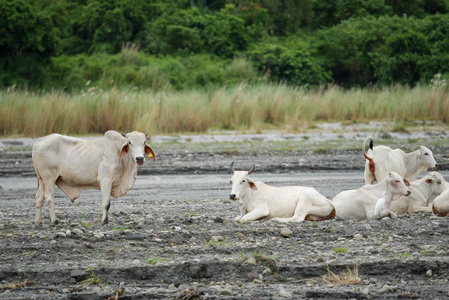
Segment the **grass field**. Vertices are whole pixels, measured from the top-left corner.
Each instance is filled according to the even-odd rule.
[[[158,91],[131,89],[119,89],[101,90],[93,88],[85,92],[70,94],[59,91],[44,93],[34,91],[10,89],[0,91],[0,135],[4,137],[11,136],[37,137],[55,132],[74,135],[101,134],[110,129],[126,132],[136,130],[153,134],[203,133],[212,130],[231,130],[257,132],[268,130],[281,130],[287,132],[300,132],[318,122],[353,122],[386,121],[401,125],[411,121],[422,120],[447,122],[449,115],[449,89],[445,86],[418,86],[413,88],[401,86],[344,90],[336,85],[318,89],[296,88],[283,85],[241,85],[232,87],[219,87],[196,91]]]

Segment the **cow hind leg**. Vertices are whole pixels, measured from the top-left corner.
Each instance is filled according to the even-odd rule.
[[[58,221],[56,217],[55,208],[54,198],[55,194],[55,181],[53,180],[45,180],[44,182],[43,180],[44,186],[44,196],[49,210],[51,223],[54,227],[58,222]]]
[[[298,203],[294,216],[291,218],[295,221],[313,220],[315,221],[331,219],[335,218],[336,213],[335,209],[332,204],[328,201],[324,199],[323,200],[319,199],[322,201],[312,201],[304,203]]]
[[[38,189],[35,198],[35,224],[36,226],[41,224],[42,209],[44,201],[44,199],[45,187],[41,177],[38,176]]]

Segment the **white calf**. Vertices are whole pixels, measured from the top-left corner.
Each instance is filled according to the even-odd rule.
[[[412,193],[408,196],[402,196],[398,199],[392,202],[391,207],[391,211],[399,213],[429,212],[433,211],[429,205],[435,197],[441,194],[444,190],[444,179],[439,173],[435,172],[431,172],[420,179],[411,182],[409,188]]]
[[[408,181],[404,179],[395,172],[390,172],[387,177],[376,185],[366,185],[357,190],[351,190],[342,192],[335,196],[333,203],[337,213],[336,218],[345,220],[350,219],[354,219],[361,220],[375,218],[374,213],[376,204],[384,191],[390,201],[399,195],[409,195],[410,191],[406,185],[409,185]]]
[[[407,154],[400,149],[392,149],[389,147],[381,145],[373,148],[373,139],[369,137],[363,142],[362,152],[367,160],[364,175],[366,184],[371,184],[375,181],[379,182],[389,175],[387,174],[392,171],[396,172],[405,179],[409,181],[413,181],[416,180],[420,172],[426,171],[430,168],[434,168],[438,167],[431,150],[424,146],[420,146],[416,151]],[[368,140],[370,140],[369,149],[367,153],[365,151],[365,145]]]
[[[335,209],[330,201],[311,187],[292,186],[280,187],[274,187],[267,185],[260,181],[254,182],[248,176],[254,171],[254,167],[249,171],[235,171],[232,162],[231,169],[233,175],[230,182],[232,185],[232,191],[230,195],[230,200],[239,200],[240,214],[234,220],[238,222],[251,221],[262,219],[270,219],[282,222],[298,222],[306,220],[323,220],[335,217]]]

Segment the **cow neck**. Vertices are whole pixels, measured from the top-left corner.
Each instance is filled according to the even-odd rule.
[[[419,164],[419,159],[417,159],[418,153],[419,150],[409,153],[405,153],[404,160],[407,172],[403,177],[406,178],[412,177],[418,173],[419,173],[420,169]],[[413,172],[411,172],[407,170],[416,170]]]
[[[386,209],[390,210],[391,204],[392,199],[393,201],[393,196],[390,192],[386,191],[385,190],[385,194],[384,198],[385,200],[384,204]]]
[[[247,210],[248,202],[249,204],[252,194],[252,189],[250,188],[248,188],[248,192],[241,196],[243,197],[241,197],[243,204],[243,215],[247,214],[248,213]]]

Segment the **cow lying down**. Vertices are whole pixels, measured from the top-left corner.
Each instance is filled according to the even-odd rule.
[[[260,181],[254,182],[248,177],[254,170],[255,166],[249,171],[235,171],[233,167],[234,161],[231,165],[231,171],[233,175],[230,181],[232,185],[232,191],[230,195],[230,200],[238,200],[241,214],[234,219],[238,222],[253,221],[263,219],[269,219],[281,222],[298,222],[306,220],[323,220],[330,219],[335,217],[335,209],[330,201],[311,187],[292,186],[278,187],[272,187]]]
[[[432,210],[434,214],[439,216],[446,217],[449,215],[449,189],[446,189],[445,191],[435,198],[432,204]]]
[[[406,187],[410,184],[395,172],[390,172],[388,176],[376,185],[365,185],[357,190],[352,190],[344,191],[336,195],[332,201],[336,210],[336,218],[346,220],[354,219],[356,220],[375,219],[384,217],[390,215],[389,203],[394,199],[402,195],[406,196],[410,194],[410,190]],[[375,207],[377,202],[384,198],[385,204],[380,215],[375,215]],[[385,197],[382,198],[382,193],[385,192]]]
[[[409,188],[412,193],[408,196],[401,196],[396,200],[391,203],[391,211],[399,213],[432,212],[432,208],[429,205],[433,199],[442,193],[445,189],[445,181],[443,177],[439,173],[434,171],[426,175],[422,178],[411,182]]]
[[[96,189],[101,190],[103,211],[102,224],[108,224],[108,212],[110,205],[110,197],[120,197],[133,187],[137,173],[137,165],[143,165],[146,155],[155,161],[156,157],[152,149],[146,142],[146,135],[136,131],[123,135],[115,131],[109,131],[101,138],[94,141],[54,134],[41,138],[33,145],[32,156],[34,166],[38,179],[38,188],[35,205],[35,224],[40,225],[43,204],[45,199],[49,209],[51,222],[54,226],[57,222],[54,203],[55,184],[69,197],[72,202],[86,189]]]

